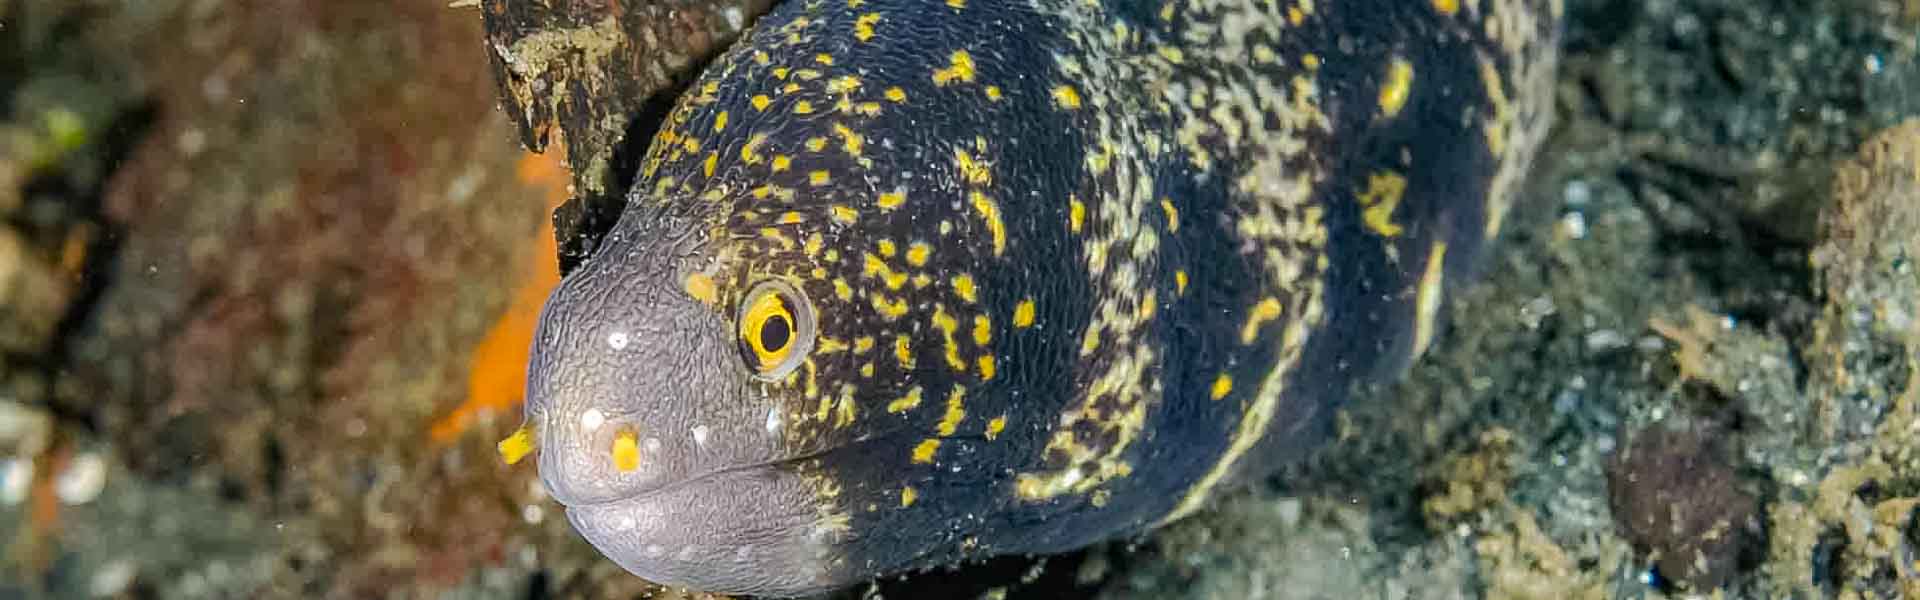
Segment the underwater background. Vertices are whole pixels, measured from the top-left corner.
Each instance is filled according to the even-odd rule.
[[[559,276],[552,212],[574,193],[582,158],[554,145],[532,154],[504,101],[479,4],[415,0],[0,0],[0,598],[682,598],[624,573],[573,533],[529,466],[502,465],[494,444],[517,427],[527,348],[539,306]],[[1403,381],[1369,390],[1340,415],[1340,437],[1318,456],[1152,536],[1057,557],[1005,560],[852,589],[841,596],[992,598],[1920,598],[1920,191],[1920,0],[1569,0],[1555,130],[1478,281],[1451,299],[1446,330]],[[666,3],[667,27],[712,22],[709,3]],[[698,32],[666,43],[715,43]]]

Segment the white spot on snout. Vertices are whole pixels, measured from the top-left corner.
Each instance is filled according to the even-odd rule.
[[[592,432],[598,430],[605,422],[605,416],[603,412],[596,408],[590,408],[580,414],[580,425],[585,432]]]
[[[773,434],[777,434],[782,424],[779,408],[769,409],[765,426],[768,433]]]
[[[664,547],[656,544],[649,544],[644,548],[644,552],[651,557],[659,557],[663,555],[665,551]]]
[[[704,425],[698,425],[692,428],[691,433],[696,445],[703,447],[708,439],[709,431],[708,427]]]
[[[654,454],[659,452],[662,446],[662,442],[657,438],[653,437],[648,437],[643,443],[644,447],[648,454]]]
[[[617,331],[609,334],[607,338],[607,342],[611,348],[617,351],[626,349],[631,341],[629,334],[623,331]]]

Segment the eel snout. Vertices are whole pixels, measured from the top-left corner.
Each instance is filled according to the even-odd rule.
[[[563,283],[545,307],[532,349],[524,426],[499,445],[503,457],[513,463],[537,451],[540,479],[580,534],[623,568],[650,581],[716,592],[799,594],[828,588],[832,550],[848,527],[822,515],[817,497],[780,449],[785,420],[778,404],[758,393],[734,344],[728,322],[696,300],[650,284],[644,277],[590,267]]]

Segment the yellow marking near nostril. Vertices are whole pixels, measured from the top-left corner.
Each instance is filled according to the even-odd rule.
[[[623,431],[616,435],[612,445],[611,454],[616,468],[623,472],[630,472],[638,468],[640,458],[637,437],[632,431]]]
[[[533,451],[535,447],[531,429],[527,426],[523,426],[497,444],[497,451],[507,465],[515,465]]]

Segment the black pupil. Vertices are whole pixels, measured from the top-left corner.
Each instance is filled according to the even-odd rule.
[[[783,316],[776,315],[767,319],[761,329],[761,337],[762,347],[770,351],[777,351],[783,349],[788,342],[791,334],[791,329],[788,319]]]

